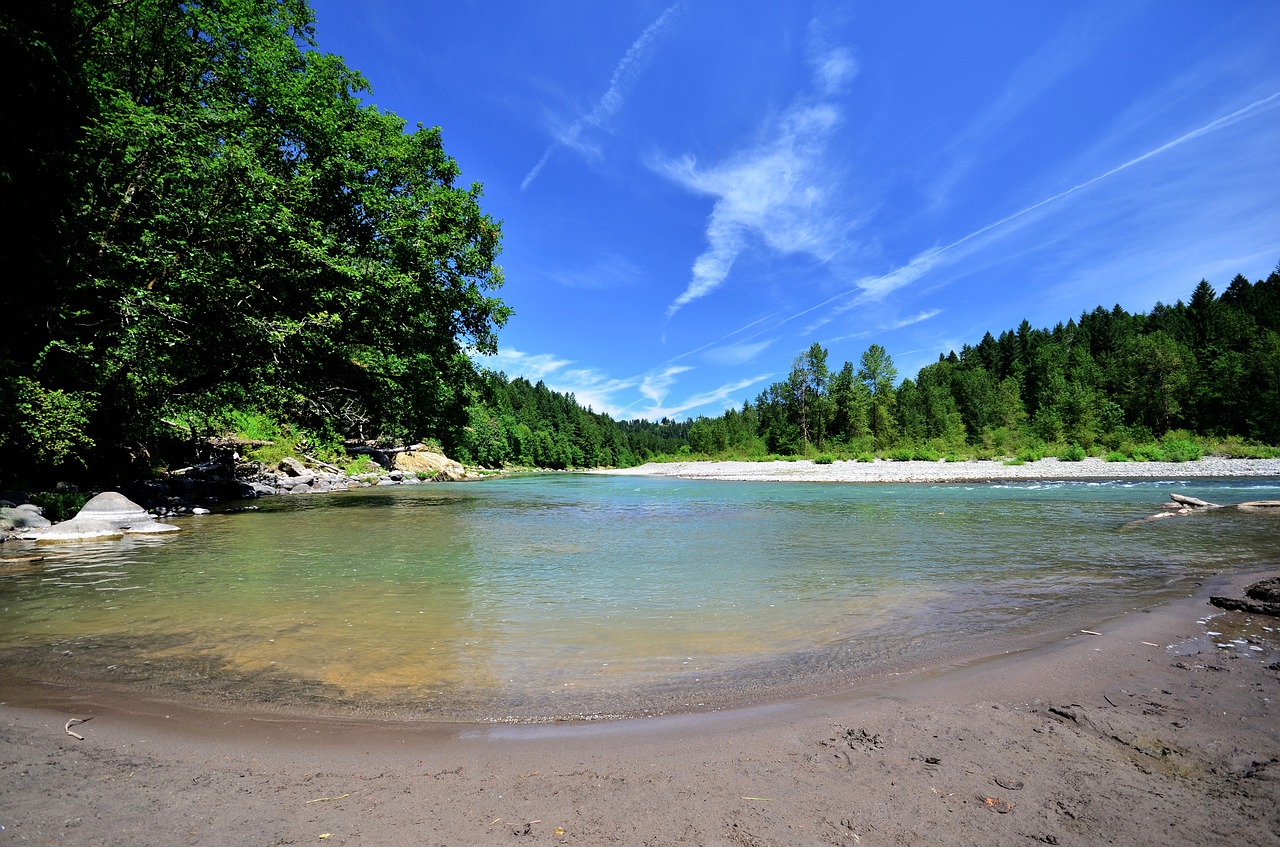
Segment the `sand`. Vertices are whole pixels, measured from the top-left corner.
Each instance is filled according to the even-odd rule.
[[[1280,572],[1272,567],[1185,585],[1185,599],[1047,636],[1019,651],[989,655],[976,643],[968,658],[807,696],[728,711],[606,723],[518,726],[414,724],[272,717],[263,713],[201,711],[177,704],[136,701],[116,691],[19,684],[0,667],[0,844],[115,845],[364,844],[799,845],[1280,844],[1280,620],[1219,611],[1206,603],[1211,594],[1241,596],[1245,584]],[[69,718],[91,718],[71,728],[83,741],[66,734]]]

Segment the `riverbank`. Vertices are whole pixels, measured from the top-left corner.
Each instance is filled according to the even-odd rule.
[[[836,461],[829,464],[818,464],[810,460],[759,462],[675,462],[651,463],[631,468],[593,471],[601,474],[655,476],[713,480],[866,483],[906,483],[987,482],[1006,480],[1110,479],[1162,479],[1175,481],[1195,478],[1280,477],[1280,459],[1232,459],[1209,457],[1189,462],[1108,462],[1092,456],[1076,463],[1051,458],[1019,464],[1008,464],[999,460],[979,460],[959,462],[894,461],[878,459],[872,462]]]
[[[179,706],[123,701],[52,687],[21,692],[5,685],[7,703],[0,707],[0,838],[18,843],[75,845],[484,843],[497,844],[1055,844],[1280,843],[1280,652],[1275,621],[1207,606],[1209,594],[1237,594],[1260,574],[1239,574],[1188,587],[1186,599],[1095,624],[1054,644],[875,680],[832,694],[720,713],[610,723],[549,726],[453,726],[291,719],[192,711]],[[69,730],[67,720],[93,717]]]

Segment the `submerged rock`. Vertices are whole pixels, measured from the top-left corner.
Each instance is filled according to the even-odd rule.
[[[40,543],[59,543],[122,538],[125,530],[113,522],[107,520],[81,519],[77,516],[71,520],[60,523],[39,532],[34,539]]]

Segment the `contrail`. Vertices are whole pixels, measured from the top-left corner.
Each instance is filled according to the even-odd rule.
[[[874,288],[875,283],[899,279],[875,293],[882,296],[914,280],[932,268],[943,254],[993,230],[1185,143],[1220,129],[1280,99],[1280,90],[1271,95],[1253,102],[1229,114],[1122,163],[1098,175],[978,229],[946,245],[921,252],[909,262],[889,272],[870,279],[864,279],[855,286],[803,310],[792,314],[772,325],[742,339],[747,341],[858,292]],[[748,324],[728,335],[745,330],[754,324]]]
[[[631,45],[616,66],[607,89],[590,113],[575,120],[561,136],[547,148],[543,155],[521,182],[522,191],[536,178],[558,146],[573,146],[584,129],[588,127],[598,127],[623,106],[627,91],[642,70],[649,56],[651,43],[684,2],[680,0],[667,8],[641,34]]]

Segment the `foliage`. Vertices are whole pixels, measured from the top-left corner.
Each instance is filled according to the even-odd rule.
[[[1087,456],[1086,451],[1079,444],[1072,444],[1058,455],[1059,461],[1070,462],[1079,462],[1084,460]]]
[[[362,103],[368,83],[338,57],[315,49],[313,15],[305,0],[221,0],[178,4],[157,0],[107,4],[89,0],[17,5],[0,18],[6,52],[28,58],[1,119],[31,135],[0,148],[5,207],[38,217],[22,224],[22,297],[3,304],[12,330],[0,339],[0,396],[16,401],[0,412],[0,464],[16,476],[49,473],[76,462],[97,475],[124,470],[157,441],[161,418],[199,417],[211,408],[246,408],[307,431],[364,438],[457,440],[475,373],[466,351],[491,352],[510,310],[490,293],[504,282],[497,264],[501,225],[480,209],[481,187],[459,185],[460,168],[444,151],[439,128],[407,129],[403,118]],[[52,128],[35,119],[41,103],[54,115]]]
[[[804,455],[814,448],[859,459],[876,451],[892,460],[1015,457],[1026,463],[1052,454],[1067,461],[1081,461],[1091,452],[1106,451],[1109,459],[1189,461],[1205,453],[1199,438],[1217,436],[1221,455],[1262,455],[1272,448],[1245,446],[1280,441],[1280,269],[1257,284],[1236,276],[1220,298],[1205,280],[1196,286],[1188,303],[1158,304],[1146,315],[1099,307],[1051,329],[1036,329],[1028,322],[945,355],[895,386],[898,372],[885,348],[872,343],[855,366],[848,362],[833,373],[827,369],[827,351],[815,344],[796,358],[787,381],[771,385],[755,401],[756,436],[770,453]],[[734,452],[719,431],[726,419],[704,418],[694,421],[690,437],[696,452],[717,458]],[[752,406],[726,413],[743,419]],[[750,443],[750,429],[735,436]]]

